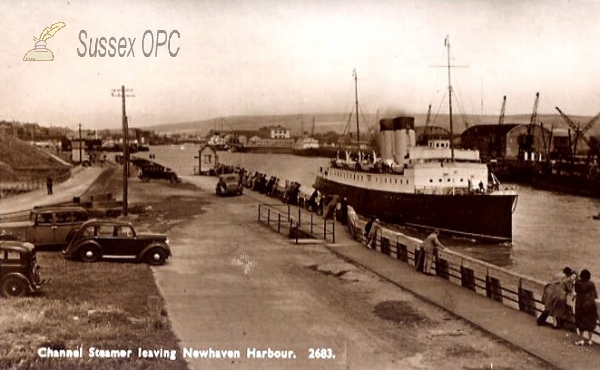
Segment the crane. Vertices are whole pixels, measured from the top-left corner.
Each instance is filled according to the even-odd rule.
[[[519,147],[519,154],[520,158],[524,158],[525,153],[529,153],[533,150],[534,138],[534,130],[537,119],[537,112],[539,100],[539,92],[537,92],[536,95],[532,112],[526,134],[522,138]]]
[[[502,153],[501,146],[501,137],[500,139],[501,131],[501,126],[503,125],[505,117],[506,99],[506,94],[503,98],[500,115],[498,120],[498,124],[497,128],[496,133],[493,138],[493,146],[492,151],[497,159],[500,157]]]
[[[565,121],[574,132],[574,137],[570,145],[570,155],[575,156],[577,152],[577,146],[579,139],[583,139],[588,145],[592,150],[595,145],[590,142],[585,136],[587,132],[596,122],[600,117],[600,113],[599,113],[589,121],[583,129],[580,129],[580,123],[575,124],[570,118],[557,107],[555,107]]]

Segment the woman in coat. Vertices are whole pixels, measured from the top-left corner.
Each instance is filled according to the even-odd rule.
[[[598,318],[598,313],[596,303],[595,301],[598,297],[597,291],[595,285],[591,280],[591,273],[586,269],[581,271],[579,280],[575,282],[576,301],[575,304],[575,320],[578,333],[582,339],[575,344],[580,345],[585,345],[584,332],[588,331],[588,339],[587,344],[592,346],[592,337]]]
[[[563,270],[563,276],[557,278],[545,285],[542,298],[545,308],[537,321],[538,325],[542,325],[545,324],[547,317],[551,316],[555,318],[555,324],[554,328],[559,329],[564,328],[564,322],[569,316],[570,312],[566,303],[567,295],[573,293],[573,279],[576,273],[566,266]]]

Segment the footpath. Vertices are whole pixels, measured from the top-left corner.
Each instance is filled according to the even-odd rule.
[[[30,210],[35,206],[44,206],[51,205],[56,203],[72,201],[74,197],[80,196],[87,191],[88,188],[93,185],[103,172],[109,168],[108,166],[102,167],[95,166],[89,167],[84,167],[76,166],[71,171],[71,177],[67,180],[59,184],[54,185],[53,190],[53,194],[48,194],[46,188],[36,190],[29,192],[7,197],[0,199],[0,217],[21,212]]]
[[[424,275],[415,271],[413,266],[370,249],[350,237],[341,224],[336,223],[336,243],[325,243],[326,248],[341,257],[370,271],[425,300],[442,308],[477,327],[561,369],[588,370],[600,368],[600,346],[597,342],[592,346],[579,347],[574,344],[578,339],[577,334],[563,330],[555,330],[548,326],[537,327],[535,317],[511,308],[463,288],[439,277]],[[84,193],[98,178],[104,169],[98,167],[92,167],[75,171],[69,180],[57,186],[53,195],[48,195],[45,190],[13,196],[0,201],[0,214],[29,210],[36,205],[50,204],[71,199]],[[206,191],[213,193],[217,178],[194,176],[194,183]],[[244,194],[254,199],[259,203],[273,203],[274,199],[246,189]]]

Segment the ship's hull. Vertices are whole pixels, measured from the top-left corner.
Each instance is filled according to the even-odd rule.
[[[315,157],[321,157],[330,158],[335,157],[336,154],[340,149],[336,147],[321,147],[317,148],[294,148],[291,153],[298,156]]]
[[[487,241],[508,242],[512,241],[512,214],[516,205],[516,194],[496,195],[450,195],[416,194],[374,190],[339,183],[318,175],[314,187],[324,194],[339,195],[347,198],[349,203],[359,215],[376,216],[385,222],[402,224],[411,226],[435,228],[454,234],[467,236]]]
[[[236,152],[252,153],[275,154],[292,154],[292,147],[268,146],[241,146],[237,148]]]
[[[542,190],[561,192],[581,196],[600,198],[600,175],[595,168],[584,165],[577,165],[566,163],[556,164],[554,170],[544,163],[533,162],[527,162],[524,164],[518,161],[511,161],[505,160],[491,166],[494,173],[498,175],[506,182],[513,182],[521,184],[529,185]]]

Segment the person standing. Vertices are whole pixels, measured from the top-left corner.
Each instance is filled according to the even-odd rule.
[[[375,218],[371,225],[371,226],[367,235],[367,246],[371,248],[375,248],[376,244],[376,242],[377,234],[380,228],[380,220],[377,218]]]
[[[48,195],[52,195],[53,193],[53,180],[51,176],[48,176],[46,180],[47,189],[47,193]]]
[[[446,247],[438,240],[439,230],[435,228],[432,233],[425,238],[419,247],[424,255],[423,269],[423,273],[427,275],[432,275],[431,271],[432,269],[435,254],[436,254],[438,249],[443,249]]]
[[[573,280],[576,275],[574,271],[568,266],[563,269],[562,274],[545,285],[542,296],[542,301],[545,307],[545,308],[537,320],[537,325],[544,325],[549,315],[555,318],[555,329],[559,329],[564,328],[564,321],[568,318],[569,312],[566,301],[567,295],[573,293]]]
[[[343,197],[341,201],[340,202],[340,213],[339,220],[342,225],[347,225],[348,211],[348,202],[346,197]]]
[[[598,318],[598,312],[595,300],[599,297],[594,282],[591,281],[591,273],[586,269],[581,271],[579,278],[575,283],[575,291],[576,295],[575,308],[575,321],[577,330],[579,335],[582,339],[575,344],[578,345],[585,345],[584,334],[587,330],[588,336],[587,344],[592,346],[592,336],[595,329]]]
[[[365,225],[364,229],[365,245],[368,245],[368,237],[371,230],[374,222],[376,219],[377,218],[373,216]]]

